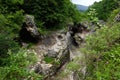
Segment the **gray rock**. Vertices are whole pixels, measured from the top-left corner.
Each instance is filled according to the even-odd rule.
[[[25,18],[25,22],[24,22],[22,27],[19,33],[20,39],[24,42],[38,42],[40,38],[40,33],[39,33],[34,21],[34,16],[28,15],[26,15]]]
[[[42,56],[41,60],[42,60],[41,63],[40,62],[38,66],[35,66],[34,70],[37,74],[38,73],[45,75],[47,77],[49,77],[53,75],[58,72],[60,68],[61,70],[61,68],[65,63],[71,61],[69,60],[74,60],[76,56],[77,56],[81,53],[77,50],[76,52],[75,48],[76,50],[76,46],[73,45],[73,40],[74,40],[80,45],[82,43],[82,39],[84,39],[86,35],[84,32],[83,34],[78,32],[73,35],[75,36],[71,35],[71,31],[67,31],[69,32],[66,32],[66,34],[61,32],[61,33],[58,32],[53,34],[53,35],[48,37],[48,35],[45,39],[41,39],[43,40],[40,44],[38,48],[39,49],[41,49],[37,54],[41,55]],[[72,80],[74,80],[75,77],[76,79],[77,80],[78,77],[77,77],[75,72],[74,72],[72,73],[71,73],[69,77],[71,78],[70,80],[74,79]],[[45,62],[44,59],[45,57],[46,56],[52,58],[54,60],[51,62]],[[41,54],[43,53],[45,56],[43,56]],[[54,42],[54,44],[50,44],[53,42]],[[49,79],[47,80],[51,80],[53,79]]]
[[[46,75],[46,77],[54,74],[55,72],[54,68],[52,64],[41,64],[42,70],[42,74],[45,75]]]
[[[58,53],[53,50],[48,50],[47,56],[50,57],[56,58],[58,54],[56,54]]]

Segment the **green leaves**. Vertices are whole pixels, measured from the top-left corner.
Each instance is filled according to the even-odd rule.
[[[36,0],[32,1],[34,0],[29,0],[29,2],[26,0],[25,0],[25,4],[23,6],[24,11],[27,13],[35,15],[35,16],[37,20],[38,25],[40,20],[43,24],[44,22],[43,26],[49,29],[52,28],[57,28],[62,26],[60,25],[64,26],[66,24],[66,20],[70,18],[72,18],[73,21],[79,21],[78,18],[80,19],[78,14],[80,13],[76,10],[76,9],[74,5],[69,1],[71,0],[61,0],[57,1],[59,0],[55,0],[49,1],[51,0],[44,0],[46,1],[41,0],[37,1],[39,0]]]
[[[119,1],[118,0],[114,1],[116,0],[108,0],[110,1],[106,0],[103,0],[99,2],[95,2],[92,6],[89,7],[96,9],[96,11],[98,14],[97,15],[100,20],[108,21],[106,20],[108,19],[110,15],[113,10],[118,8],[119,6]]]
[[[105,26],[98,30],[93,34],[87,37],[89,38],[86,39],[87,45],[86,52],[89,56],[89,59],[87,60],[88,64],[88,71],[89,75],[88,75],[86,80],[116,80],[120,79],[120,64],[119,66],[120,62],[120,42],[116,40],[119,40],[120,38],[120,23],[116,23],[118,24],[115,24],[111,27],[109,27]]]
[[[87,46],[89,47],[93,50],[99,51],[103,51],[110,48],[114,42],[114,41],[120,37],[119,34],[120,36],[120,31],[119,33],[120,28],[119,24],[115,24],[113,27],[109,28],[105,26],[98,30],[97,31],[94,35],[89,36],[87,39]]]
[[[95,9],[91,8],[90,8],[88,13],[87,14],[92,22],[97,23],[98,22],[97,13]]]
[[[96,80],[100,80],[100,77],[105,80],[114,80],[112,79],[116,80],[120,79],[120,74],[119,69],[120,71],[120,64],[119,66],[120,62],[120,57],[119,59],[120,55],[120,45],[116,45],[118,46],[114,46],[111,50],[104,53],[103,55],[103,59],[102,60],[98,62],[98,66],[95,71],[97,71],[95,73],[95,77],[96,75],[98,79]]]
[[[13,53],[10,49],[8,52],[9,56],[7,58],[3,59],[5,65],[0,67],[0,80],[9,80],[7,79],[12,80],[21,80],[29,78],[32,78],[36,80],[37,78],[38,80],[42,79],[42,76],[34,73],[30,73],[27,68],[29,68],[27,67],[33,64],[37,61],[37,59],[34,53],[35,52],[31,52],[23,49],[20,49],[17,53]]]
[[[18,4],[23,4],[24,0],[11,0],[11,3],[15,4],[20,3]]]

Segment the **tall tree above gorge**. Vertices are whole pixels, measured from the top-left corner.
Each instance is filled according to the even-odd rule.
[[[71,0],[24,0],[24,4],[23,8],[25,12],[31,14],[35,15],[36,19],[44,23],[43,25],[48,28],[49,28],[53,27],[51,28],[58,26],[60,24],[64,23],[66,19],[71,17],[72,19],[74,15],[75,17],[76,15],[75,16],[76,10],[74,6],[70,1]]]
[[[111,12],[115,9],[118,8],[119,4],[119,2],[118,4],[119,0],[103,0],[99,2],[95,2],[92,6],[89,6],[97,10],[95,11],[99,14],[97,14],[98,18],[106,21],[108,17],[109,17]]]

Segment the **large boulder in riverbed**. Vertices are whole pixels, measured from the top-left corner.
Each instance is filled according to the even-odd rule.
[[[20,40],[22,40],[24,42],[38,42],[40,37],[40,35],[34,21],[34,16],[28,15],[26,15],[25,18],[25,22],[24,22],[22,27],[19,33]]]

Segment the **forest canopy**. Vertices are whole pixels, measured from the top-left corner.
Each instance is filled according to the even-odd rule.
[[[105,20],[106,21],[110,16],[111,12],[119,7],[120,7],[120,3],[119,0],[108,0],[110,1],[107,0],[103,0],[99,2],[96,2],[88,8],[92,8],[96,9],[97,14],[98,12],[97,17],[101,20]]]

